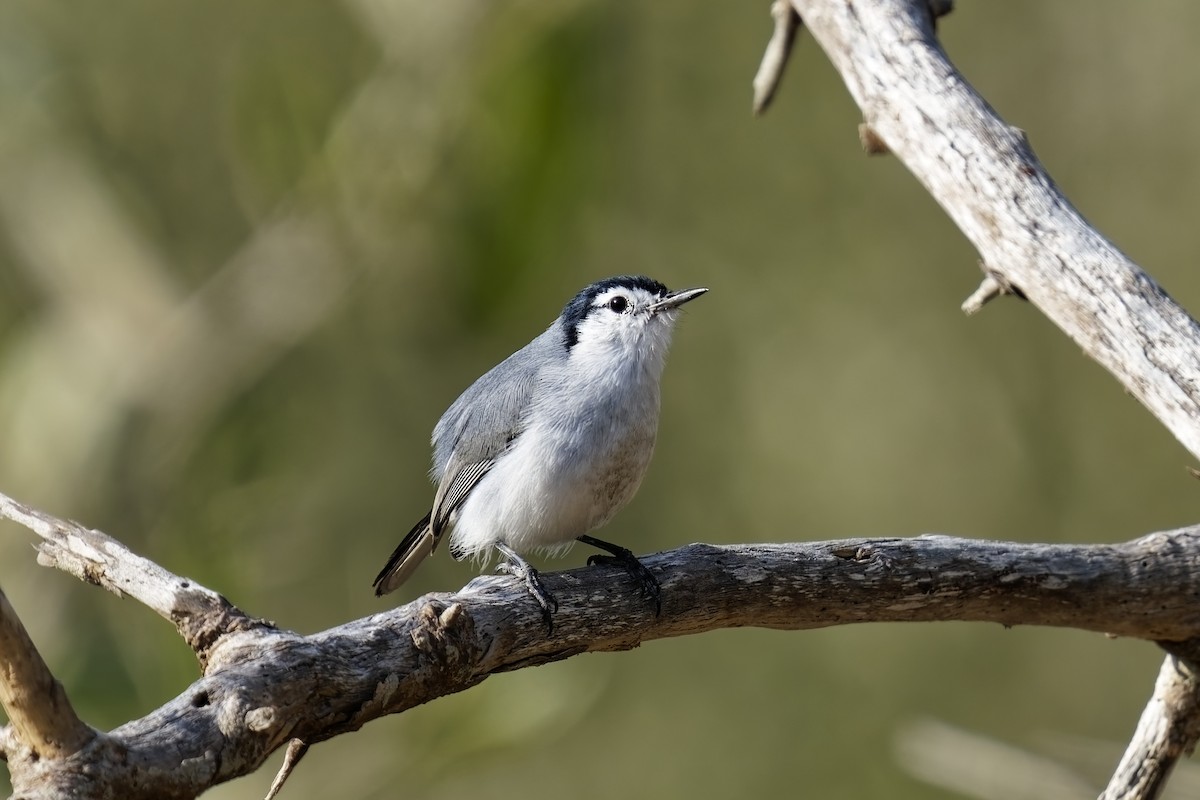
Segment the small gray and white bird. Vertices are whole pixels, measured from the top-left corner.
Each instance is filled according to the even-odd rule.
[[[611,556],[593,556],[587,563],[618,563],[640,582],[642,592],[658,603],[658,582],[629,550],[587,535],[607,522],[635,495],[651,459],[658,425],[661,377],[672,333],[681,305],[707,292],[706,287],[669,292],[663,284],[643,276],[618,276],[594,283],[578,293],[546,331],[478,379],[448,408],[433,430],[433,478],[437,486],[431,511],[405,536],[373,583],[378,597],[402,585],[448,532],[452,557],[486,560],[495,549],[504,559],[499,568],[522,579],[549,623],[557,604],[521,553],[561,554],[578,541],[606,550]]]

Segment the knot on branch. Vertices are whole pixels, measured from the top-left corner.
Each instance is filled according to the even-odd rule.
[[[831,554],[836,557],[846,560],[861,562],[869,560],[875,552],[874,548],[867,546],[859,546],[840,547],[836,547],[831,550]]]
[[[978,312],[990,301],[1002,296],[1011,295],[1023,300],[1027,299],[1024,293],[999,272],[990,269],[981,262],[980,266],[984,273],[984,277],[978,289],[962,303],[961,310],[968,315],[972,315]]]
[[[277,715],[277,711],[274,707],[268,706],[254,708],[247,712],[245,716],[245,723],[247,728],[251,731],[261,733],[269,730],[275,726]]]
[[[228,635],[238,633],[278,631],[272,621],[249,616],[222,596],[218,596],[221,606],[215,610],[207,606],[202,608],[179,607],[172,609],[170,617],[187,644],[193,649],[200,663],[202,671],[206,673],[217,665],[213,663],[213,649]]]
[[[894,566],[894,558],[883,549],[869,543],[843,547],[838,547],[831,550],[831,554],[838,558],[864,565],[867,572],[876,572],[889,570]]]
[[[476,660],[477,648],[475,622],[460,602],[447,605],[437,600],[430,600],[419,610],[410,634],[414,644],[420,654],[444,669],[460,669],[472,666]]]

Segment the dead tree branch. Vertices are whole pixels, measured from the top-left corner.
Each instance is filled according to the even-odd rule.
[[[0,701],[10,722],[12,743],[0,738],[0,752],[7,757],[18,757],[7,752],[18,741],[26,751],[20,755],[34,760],[67,758],[80,750],[96,734],[77,717],[59,681],[54,678],[5,595],[0,591]]]
[[[1006,124],[953,66],[937,40],[927,4],[918,0],[792,0],[804,26],[828,55],[873,131],[926,188],[981,254],[990,295],[994,283],[1017,290],[1110,372],[1165,425],[1196,458],[1200,459],[1200,327],[1159,285],[1085,220],[1058,188],[1037,159],[1024,132]]]
[[[769,107],[779,86],[797,36],[801,28],[800,17],[787,0],[776,0],[771,6],[771,13],[775,23],[775,29],[766,49],[758,71],[753,80],[754,97],[753,110],[755,114],[763,114]]]
[[[1200,458],[1200,326],[1159,285],[1085,220],[1057,187],[1034,154],[1025,133],[1005,123],[955,68],[936,39],[930,4],[914,0],[791,0],[793,8],[842,76],[874,139],[900,158],[980,252],[984,268],[984,283],[963,305],[969,314],[997,295],[1011,291],[1029,300],[1149,409],[1195,457]],[[1195,666],[1171,656],[1163,667],[1174,702],[1151,701],[1137,734],[1105,797],[1150,798],[1157,796],[1180,753],[1192,751],[1200,734],[1200,709],[1193,700],[1200,695]]]
[[[251,619],[219,595],[137,556],[106,535],[42,514],[0,495],[0,513],[42,536],[40,561],[148,605],[173,624],[199,656],[205,674],[175,700],[106,734],[81,735],[72,722],[20,721],[0,730],[0,745],[19,797],[190,798],[218,783],[249,773],[289,740],[315,744],[378,718],[475,685],[492,674],[568,658],[579,653],[630,649],[646,641],[741,625],[796,630],[859,622],[959,620],[1072,627],[1161,642],[1173,650],[1129,754],[1110,787],[1111,797],[1152,797],[1179,756],[1197,742],[1197,685],[1189,643],[1200,638],[1200,526],[1158,533],[1125,544],[1084,546],[1005,543],[932,536],[777,545],[691,546],[645,558],[663,586],[662,615],[657,617],[620,574],[599,566],[543,576],[561,603],[552,635],[522,587],[510,578],[481,578],[457,594],[440,594],[306,637]],[[793,9],[831,59],[861,107],[874,149],[900,157],[981,252],[987,278],[972,307],[1005,290],[1025,296],[1112,373],[1200,459],[1200,327],[1133,263],[1084,221],[1046,174],[1022,133],[1005,124],[953,68],[934,37],[933,16],[948,4],[894,0],[792,0]],[[798,22],[777,7],[776,56],[759,85],[774,90]],[[14,692],[36,693],[45,675],[8,673]]]
[[[1021,544],[932,536],[719,547],[696,544],[643,559],[663,585],[663,612],[658,618],[620,572],[596,566],[542,576],[561,603],[553,633],[547,635],[540,611],[516,580],[484,576],[457,593],[428,595],[408,605],[307,637],[258,623],[219,636],[205,676],[157,711],[92,740],[70,758],[27,761],[19,749],[8,753],[14,783],[23,798],[118,796],[129,798],[184,798],[257,769],[268,755],[294,738],[310,745],[359,728],[367,722],[473,686],[496,673],[564,659],[580,653],[625,650],[652,640],[741,626],[796,630],[862,622],[958,620],[1071,627],[1156,641],[1184,642],[1200,636],[1200,526],[1155,534],[1118,545]],[[156,581],[163,571],[105,537],[105,574],[121,574],[134,586]],[[8,501],[0,504],[42,536],[58,538],[75,526]],[[138,592],[158,602],[159,592]],[[73,573],[77,561],[63,560]]]
[[[172,623],[200,660],[202,667],[208,664],[214,647],[226,634],[269,626],[264,621],[252,619],[220,595],[190,580],[172,574],[155,563],[136,554],[111,537],[73,522],[57,519],[0,494],[0,516],[24,525],[40,537],[38,561],[41,565],[58,568],[84,581],[101,587],[120,597],[131,596]]]
[[[1100,800],[1130,800],[1159,797],[1179,759],[1191,754],[1200,735],[1200,683],[1197,679],[1194,656],[1189,661],[1172,655],[1164,661],[1152,696],[1143,713],[1133,737]]]

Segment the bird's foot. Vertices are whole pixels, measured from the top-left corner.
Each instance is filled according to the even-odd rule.
[[[507,560],[500,562],[497,566],[497,571],[509,574],[523,581],[528,592],[539,605],[549,634],[553,629],[553,614],[559,609],[557,600],[542,583],[538,570],[533,567],[508,546],[501,543],[496,543],[496,547]]]
[[[661,588],[659,582],[652,572],[636,558],[629,549],[583,534],[576,540],[606,551],[612,555],[592,555],[587,560],[587,565],[619,565],[639,584],[641,596],[654,602],[656,616],[661,615]]]

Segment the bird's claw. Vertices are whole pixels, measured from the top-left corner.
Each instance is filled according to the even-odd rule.
[[[558,602],[554,595],[546,588],[541,580],[539,571],[522,559],[513,550],[497,545],[508,560],[500,562],[497,566],[497,572],[508,574],[523,581],[527,591],[538,604],[541,609],[543,619],[547,627],[547,633],[553,633],[553,615],[558,609]]]
[[[656,617],[661,615],[661,587],[659,582],[652,572],[634,556],[630,550],[623,548],[617,548],[613,555],[592,555],[587,560],[587,565],[621,566],[639,585],[640,595],[644,598],[652,600],[655,606]]]

